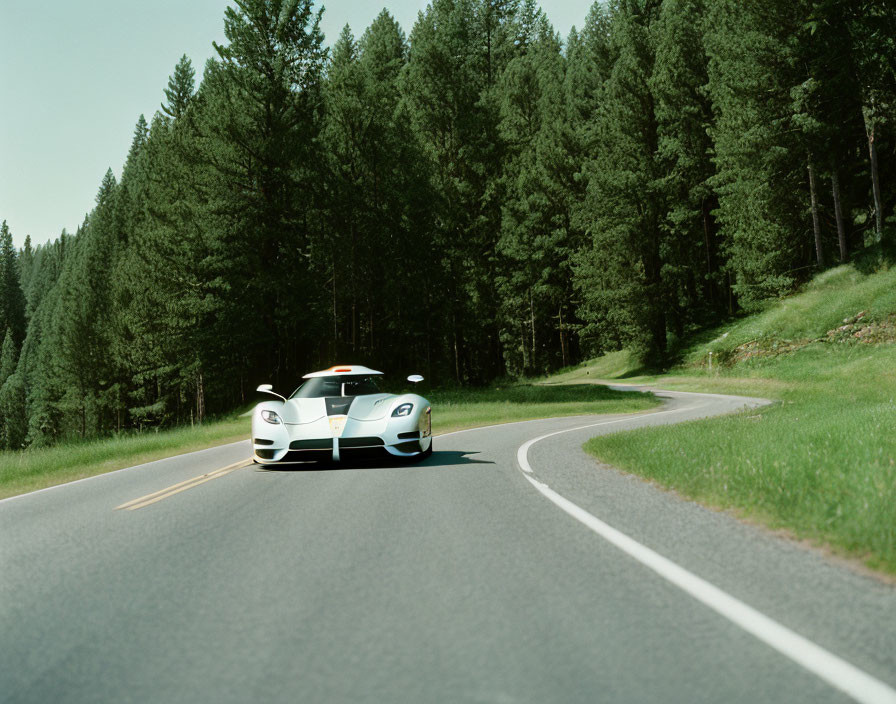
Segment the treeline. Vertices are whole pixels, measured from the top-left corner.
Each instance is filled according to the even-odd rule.
[[[120,181],[107,172],[92,210],[76,233],[16,252],[5,223],[0,244],[0,335],[0,447],[47,444],[68,437],[194,421],[246,402],[259,381],[289,389],[307,369],[351,361],[397,373],[421,372],[437,383],[481,383],[500,376],[541,373],[623,345],[661,366],[685,333],[789,291],[813,272],[893,236],[896,199],[896,12],[887,0],[618,0],[593,5],[583,27],[562,41],[533,0],[436,0],[419,16],[408,39],[385,9],[358,40],[346,28],[328,51],[311,0],[238,0],[224,18],[227,41],[198,80],[187,56],[177,64],[151,123],[140,117]]]

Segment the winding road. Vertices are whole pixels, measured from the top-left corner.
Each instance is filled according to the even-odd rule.
[[[896,702],[896,588],[811,550],[597,463],[580,449],[595,434],[716,415],[762,404],[760,399],[660,391],[666,404],[656,411],[628,416],[591,416],[530,421],[437,436],[434,455],[421,464],[268,471],[246,463],[249,441],[196,452],[0,501],[0,702],[479,702],[500,704],[562,702]]]

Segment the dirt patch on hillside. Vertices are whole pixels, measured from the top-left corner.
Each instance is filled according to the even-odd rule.
[[[793,352],[814,343],[851,344],[896,344],[896,314],[892,314],[882,320],[869,319],[867,312],[861,311],[854,316],[844,319],[841,325],[828,331],[825,335],[815,339],[783,340],[768,338],[753,340],[730,350],[723,350],[716,353],[715,359],[720,365],[731,366],[754,358],[772,357]]]
[[[864,311],[851,318],[844,319],[843,325],[827,332],[825,337],[821,341],[841,343],[849,343],[856,342],[870,344],[889,344],[896,343],[896,314],[892,314],[882,321],[867,320],[867,315]]]

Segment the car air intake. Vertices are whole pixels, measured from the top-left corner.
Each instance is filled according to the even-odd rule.
[[[384,446],[384,441],[378,437],[355,437],[353,438],[341,438],[339,441],[339,445],[340,449],[346,449],[368,447],[375,447]]]
[[[305,440],[296,440],[290,443],[290,450],[328,450],[332,451],[333,444],[331,439],[307,439]]]

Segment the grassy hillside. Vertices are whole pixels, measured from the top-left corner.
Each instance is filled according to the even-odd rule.
[[[640,375],[628,354],[617,353],[566,372],[559,381],[599,377],[651,383],[670,388],[751,394],[778,400],[774,406],[751,413],[592,439],[585,449],[611,464],[647,477],[711,505],[734,509],[777,528],[784,528],[865,560],[870,565],[896,573],[896,349],[896,268],[865,275],[852,266],[843,266],[821,274],[800,293],[693,342],[680,366],[663,376]]]

